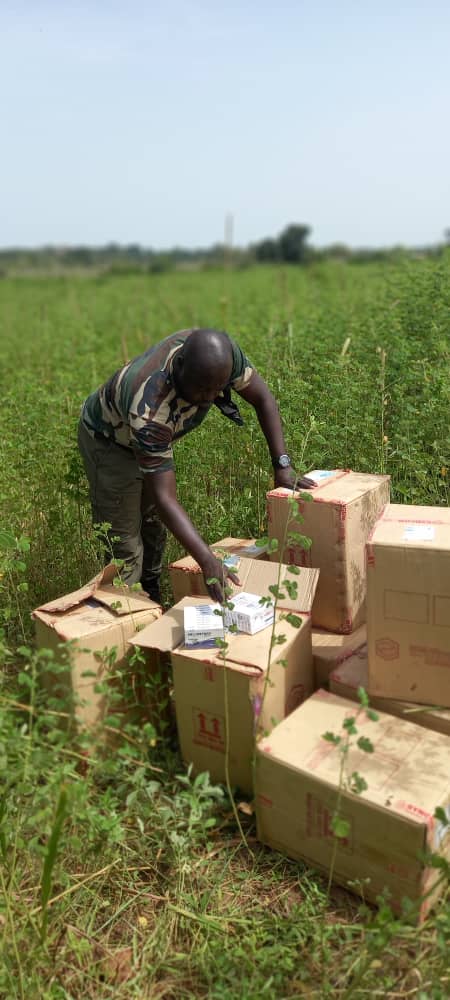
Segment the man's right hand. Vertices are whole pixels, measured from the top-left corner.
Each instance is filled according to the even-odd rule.
[[[218,559],[211,553],[200,564],[203,574],[208,592],[213,601],[223,604],[224,598],[224,589],[228,578],[236,585],[240,586],[240,581],[236,574],[230,570]]]
[[[216,558],[205,542],[198,533],[187,514],[177,500],[175,475],[173,469],[162,473],[144,476],[144,505],[155,505],[161,519],[182,545],[192,556],[199,565],[204,576],[209,595],[215,602],[223,603],[225,582],[227,578],[239,586],[240,582],[236,574],[227,569],[220,560]],[[207,580],[217,579],[217,583],[208,584]]]

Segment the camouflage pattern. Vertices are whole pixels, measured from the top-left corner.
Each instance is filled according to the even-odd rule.
[[[92,437],[99,434],[134,453],[141,473],[163,472],[174,468],[172,444],[177,439],[196,428],[207,416],[210,407],[198,407],[178,397],[173,379],[173,359],[194,330],[184,330],[171,335],[121,368],[101,387],[88,397],[82,409],[82,422]],[[247,386],[253,371],[252,365],[237,344],[232,339],[233,365],[230,380],[223,394],[223,401],[219,397],[215,402],[224,414],[237,423],[242,422],[237,407],[231,402],[229,389],[239,392]]]

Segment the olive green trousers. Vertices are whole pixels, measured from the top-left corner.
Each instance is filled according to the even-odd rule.
[[[80,419],[78,434],[78,443],[89,484],[90,498],[94,525],[108,524],[105,534],[105,561],[109,562],[113,558],[125,561],[121,574],[123,580],[130,585],[139,582],[152,599],[159,600],[159,582],[167,533],[154,506],[143,507],[143,475],[132,450],[118,445],[100,434],[93,438]]]

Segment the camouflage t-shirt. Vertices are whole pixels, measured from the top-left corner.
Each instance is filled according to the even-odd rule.
[[[166,471],[174,468],[172,442],[199,426],[211,407],[198,407],[178,397],[172,374],[174,357],[193,330],[184,330],[171,335],[120,369],[101,387],[89,396],[82,407],[82,419],[87,429],[93,436],[99,433],[134,451],[140,468],[145,473]],[[238,392],[248,385],[254,368],[238,345],[230,337],[233,354],[233,365],[230,380],[224,391],[223,412],[233,411],[233,404],[227,403],[230,387]],[[221,409],[219,396],[217,403]]]

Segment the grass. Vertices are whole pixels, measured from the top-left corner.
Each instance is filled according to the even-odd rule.
[[[249,849],[241,841],[225,789],[211,787],[207,778],[186,776],[172,730],[158,736],[151,727],[128,730],[110,753],[56,724],[67,706],[45,698],[38,677],[49,659],[32,651],[32,608],[85,582],[98,567],[98,547],[90,527],[87,493],[74,439],[78,413],[83,398],[126,359],[173,330],[193,324],[219,326],[235,334],[279,399],[289,449],[300,469],[340,466],[391,473],[393,499],[402,502],[449,505],[449,258],[442,260],[360,266],[327,263],[305,270],[268,268],[240,272],[95,279],[1,280],[0,354],[2,387],[0,579],[3,670],[0,691],[0,858],[1,996],[73,1000],[84,998],[240,998],[416,996],[421,1000],[441,1000],[449,994],[450,915],[444,904],[419,929],[393,917],[386,902],[370,910],[359,897],[334,887],[328,900],[326,879],[302,865],[263,848],[256,842],[253,815],[239,811]],[[265,494],[272,481],[265,446],[251,409],[242,404],[246,426],[239,432],[216,414],[175,448],[180,499],[208,542],[228,534],[250,538],[265,530]],[[172,540],[167,556],[175,559],[180,549]]]

